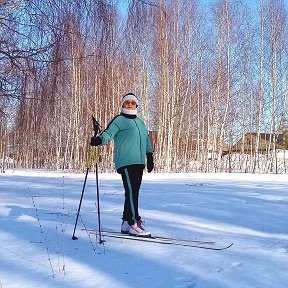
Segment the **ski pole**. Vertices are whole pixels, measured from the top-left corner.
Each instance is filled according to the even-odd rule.
[[[96,181],[96,187],[97,203],[98,221],[99,242],[101,244],[105,242],[106,241],[102,240],[101,229],[101,220],[100,205],[99,188],[98,173],[98,169],[99,155],[98,152],[95,158],[96,159],[95,163]],[[95,136],[101,131],[99,123],[96,120],[94,116],[92,116],[93,126],[95,135],[94,133],[94,137]]]
[[[82,202],[85,188],[86,186],[87,177],[89,172],[89,170],[96,158],[96,147],[92,147],[90,151],[89,158],[88,156],[87,162],[87,166],[85,178],[82,190],[76,219],[73,233],[72,238],[72,240],[76,240],[78,239],[75,235],[75,233],[77,225],[81,207]],[[94,132],[94,136],[98,136],[96,135],[101,131],[99,123],[98,123],[93,115],[92,116],[93,128]],[[97,162],[96,164],[96,174],[97,196],[98,210],[100,214],[99,206],[98,177],[98,173]],[[100,216],[98,213],[99,224],[99,234],[100,232]],[[100,234],[100,243],[102,243],[105,241],[102,241],[101,236]]]
[[[99,192],[98,175],[98,166],[96,161],[95,165],[96,175],[96,186],[97,198],[97,202],[98,218],[98,225],[99,239],[99,243],[101,244],[105,242],[105,240],[102,240],[101,229],[100,211],[100,205]]]
[[[72,238],[72,240],[76,240],[78,239],[75,235],[76,228],[77,224],[80,211],[83,198],[85,188],[88,174],[89,170],[89,167],[87,167],[86,172],[85,178],[83,186],[80,200],[78,209],[77,214],[76,220],[73,233]]]
[[[82,190],[79,204],[74,229],[72,237],[73,240],[77,240],[78,239],[75,235],[76,227],[77,227],[78,219],[80,211],[83,198],[84,192],[86,185],[87,178],[89,171],[90,168],[92,164],[93,160],[94,157],[95,159],[95,151],[92,149],[91,148],[89,156],[87,160],[87,166],[86,173],[84,181]]]

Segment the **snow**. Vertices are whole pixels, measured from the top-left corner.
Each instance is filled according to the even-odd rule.
[[[154,234],[181,238],[215,240],[226,243],[233,242],[233,246],[227,250],[215,251],[194,248],[116,239],[105,237],[106,242],[101,245],[95,235],[89,236],[82,228],[98,228],[95,175],[91,173],[88,177],[76,234],[79,239],[72,241],[72,236],[85,174],[78,174],[40,171],[14,171],[10,170],[0,176],[0,288],[25,287],[62,287],[71,287],[132,288],[136,287],[215,288],[231,287],[236,288],[276,288],[287,287],[288,279],[288,228],[287,224],[288,190],[288,177],[284,174],[228,174],[224,173],[206,174],[144,174],[140,195],[140,212],[150,231]],[[120,175],[116,174],[99,174],[101,224],[104,229],[119,230],[120,226],[123,201],[123,191]]]

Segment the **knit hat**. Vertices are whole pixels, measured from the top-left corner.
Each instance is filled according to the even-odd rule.
[[[127,93],[129,94],[124,95],[121,100],[120,103],[122,108],[124,103],[124,102],[128,100],[133,101],[135,101],[138,107],[139,102],[138,98],[132,93]]]

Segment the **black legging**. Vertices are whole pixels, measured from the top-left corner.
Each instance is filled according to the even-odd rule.
[[[123,184],[125,191],[125,198],[123,215],[122,220],[124,221],[128,221],[129,225],[133,225],[137,221],[141,219],[139,215],[138,205],[139,195],[139,191],[142,181],[143,172],[144,168],[143,165],[131,165],[120,169],[119,173],[120,173],[122,178]]]

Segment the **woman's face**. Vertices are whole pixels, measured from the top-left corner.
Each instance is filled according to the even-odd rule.
[[[132,100],[128,100],[124,102],[123,107],[123,108],[131,110],[135,110],[137,105],[138,104],[134,101]]]

